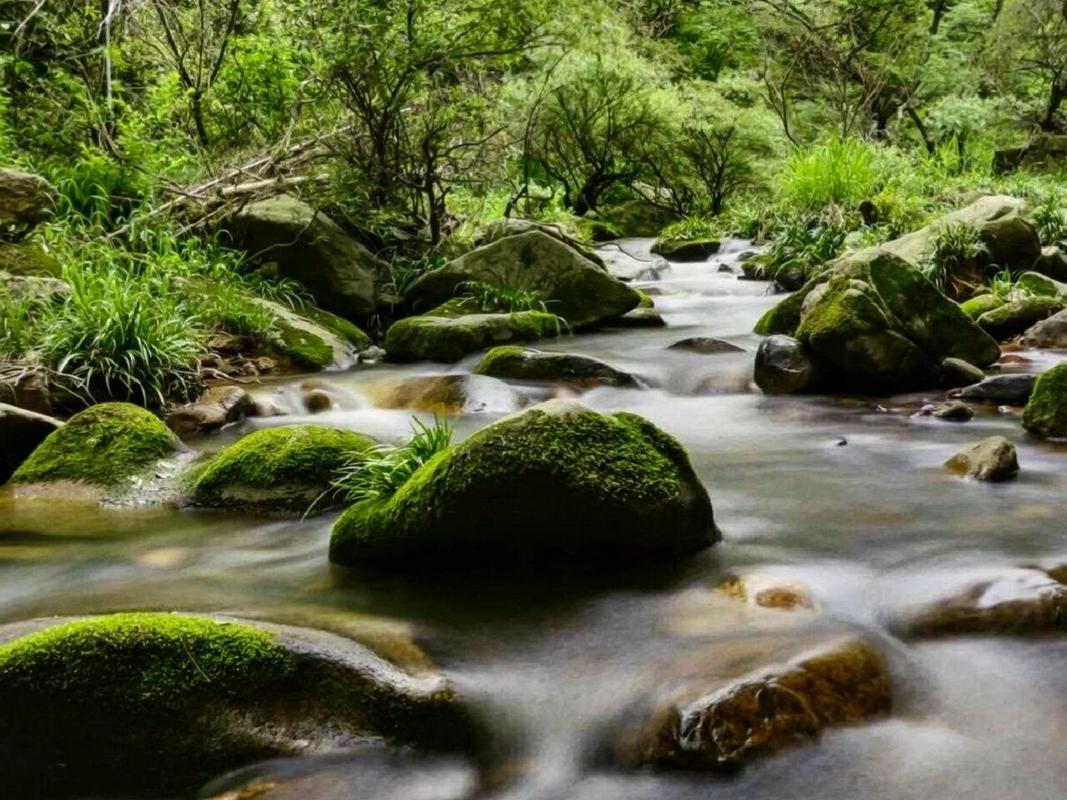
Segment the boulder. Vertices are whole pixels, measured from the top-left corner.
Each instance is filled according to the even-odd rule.
[[[951,400],[946,402],[938,404],[931,409],[931,414],[934,418],[946,421],[959,422],[963,422],[970,421],[974,416],[974,411],[966,404],[959,400]]]
[[[476,373],[504,379],[526,381],[552,381],[583,385],[606,385],[620,387],[637,387],[641,384],[633,375],[616,369],[603,361],[586,356],[571,354],[545,352],[520,347],[506,346],[495,348],[487,353],[475,369]]]
[[[625,729],[615,748],[625,766],[671,768],[731,772],[755,760],[818,737],[825,730],[887,715],[892,705],[891,685],[885,658],[870,642],[852,636],[811,643],[790,637],[777,639],[758,637],[721,642],[689,657],[687,666],[669,680]]]
[[[1004,300],[992,294],[981,294],[960,303],[960,306],[966,315],[972,319],[976,320],[986,313],[1005,305]]]
[[[999,482],[1013,479],[1018,475],[1019,467],[1015,445],[1002,436],[993,436],[961,451],[946,462],[946,467],[953,472],[964,477],[991,482]]]
[[[995,402],[1018,406],[1025,405],[1033,392],[1038,376],[1031,374],[1006,374],[989,377],[973,385],[962,388],[953,394],[965,400]]]
[[[968,386],[981,382],[985,377],[984,372],[968,362],[958,358],[945,358],[940,365],[940,385],[951,389]]]
[[[166,415],[166,425],[179,436],[197,436],[217,431],[226,425],[238,422],[254,412],[255,404],[250,394],[242,387],[231,385],[218,385],[210,388],[194,402],[173,409]]]
[[[603,218],[609,222],[617,237],[657,237],[664,228],[677,220],[677,215],[665,208],[642,198],[635,198],[603,209]]]
[[[47,373],[39,367],[14,363],[0,364],[0,402],[46,415],[52,413],[53,408]]]
[[[994,152],[993,169],[998,174],[1008,173],[1025,166],[1034,170],[1059,168],[1067,157],[1067,136],[1047,133],[1041,133],[1034,136],[1027,144],[1017,147],[1001,149]]]
[[[1020,273],[1016,280],[1016,290],[1022,293],[1039,296],[1049,297],[1064,300],[1067,296],[1067,285],[1045,275],[1032,271]]]
[[[6,483],[17,469],[50,434],[62,427],[62,423],[48,416],[0,402],[0,442],[4,443],[0,451],[0,484]]]
[[[1023,427],[1031,433],[1044,438],[1067,438],[1067,362],[1063,362],[1042,373],[1034,385],[1033,392],[1026,405],[1022,419]]]
[[[491,244],[505,238],[535,231],[540,232],[557,239],[578,252],[586,258],[601,266],[606,268],[605,262],[597,252],[579,240],[577,230],[570,226],[562,223],[547,223],[515,218],[502,218],[486,225],[475,239],[475,245],[479,247]]]
[[[285,512],[302,513],[311,510],[322,511],[337,505],[342,499],[333,484],[343,469],[365,459],[376,443],[361,434],[317,425],[294,425],[264,429],[251,433],[195,468],[189,479],[187,503],[194,506],[236,508],[261,512]]]
[[[49,218],[53,212],[57,196],[56,190],[50,183],[40,176],[12,169],[0,169],[0,239],[21,236]]]
[[[652,247],[651,252],[662,256],[669,261],[681,263],[706,261],[719,252],[722,243],[716,239],[695,239],[691,240],[679,239],[659,239]]]
[[[470,301],[453,300],[425,314],[400,320],[392,325],[387,332],[384,345],[389,358],[398,361],[426,360],[453,363],[474,352],[498,345],[516,342],[527,342],[561,335],[565,330],[565,323],[556,315],[540,311],[524,311],[509,313],[485,313],[475,309]]]
[[[1057,246],[1042,247],[1041,255],[1032,267],[1033,271],[1059,281],[1067,281],[1067,255]]]
[[[235,245],[248,252],[254,261],[275,264],[281,277],[297,281],[307,289],[322,308],[348,319],[366,318],[375,313],[377,284],[386,265],[323,213],[295,197],[283,194],[249,204],[229,218],[227,229]]]
[[[722,339],[710,337],[691,337],[674,342],[668,349],[696,353],[706,355],[739,352],[746,352],[745,348]]]
[[[12,482],[18,484],[78,484],[106,491],[118,490],[128,485],[131,480],[153,471],[161,460],[175,456],[181,448],[180,443],[163,422],[145,409],[126,403],[104,403],[89,408],[73,416],[66,424],[49,435],[12,476]]]
[[[925,605],[911,613],[896,626],[904,635],[914,638],[928,638],[958,635],[1014,635],[1067,632],[1067,586],[1048,572],[1037,569],[1020,569],[991,580],[978,581],[950,596]]]
[[[615,328],[659,328],[668,327],[665,319],[655,308],[644,306],[636,308],[617,318],[610,320],[607,324]]]
[[[440,673],[411,674],[349,639],[329,633],[232,618],[161,613],[126,613],[95,617],[37,620],[0,628],[0,748],[5,754],[4,791],[18,797],[85,796],[193,796],[202,783],[220,773],[270,758],[332,752],[372,742],[431,750],[466,750],[475,742],[477,729]]]
[[[1067,348],[1067,310],[1058,312],[1027,329],[1021,340],[1022,346],[1030,348],[1045,348],[1060,349]]]
[[[409,290],[408,297],[415,311],[424,311],[439,305],[463,292],[463,284],[474,281],[511,289],[538,291],[548,310],[577,327],[587,326],[623,315],[639,305],[640,296],[605,270],[560,240],[537,230],[502,239],[473,251],[419,278]]]
[[[277,332],[266,345],[266,352],[279,360],[287,371],[300,370],[344,369],[356,363],[358,355],[372,346],[371,338],[354,324],[338,316],[310,305],[303,305],[298,312],[272,300],[256,299],[261,304],[275,315]]]
[[[694,553],[719,540],[708,495],[679,443],[641,417],[626,413],[602,415],[573,402],[550,401],[494,423],[424,464],[393,496],[364,500],[349,508],[333,527],[329,559],[343,565],[367,564],[408,571],[435,569],[443,562],[501,567],[547,562],[567,567],[582,563],[635,562]]]
[[[376,407],[388,409],[408,409],[432,414],[453,415],[472,413],[487,413],[506,414],[517,410],[524,405],[524,398],[510,386],[498,379],[478,374],[456,374],[419,376],[386,379],[361,386]]]
[[[814,389],[818,382],[818,369],[804,346],[796,339],[783,335],[774,335],[768,337],[761,342],[756,355],[754,375],[755,384],[765,393],[771,395],[802,393]]]

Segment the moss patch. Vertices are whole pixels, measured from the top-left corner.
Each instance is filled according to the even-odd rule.
[[[959,305],[966,315],[972,319],[976,320],[987,312],[1004,305],[1004,301],[992,294],[984,294],[973,297]]]
[[[361,434],[317,425],[299,425],[270,428],[254,432],[222,451],[194,472],[191,482],[193,502],[202,505],[238,505],[253,496],[248,492],[263,493],[257,504],[305,509],[309,501],[329,490],[339,470],[368,451],[376,443]]]
[[[372,343],[370,336],[352,322],[315,306],[306,306],[298,312],[306,318],[319,325],[360,350],[370,347]]]
[[[340,563],[379,562],[416,569],[440,559],[475,561],[494,559],[526,561],[583,553],[607,560],[691,552],[715,541],[711,505],[680,444],[646,420],[633,414],[601,415],[571,403],[551,403],[502,420],[428,462],[392,498],[356,503],[334,526],[330,558]]]
[[[333,350],[328,343],[318,336],[308,331],[303,330],[282,320],[277,320],[276,325],[278,330],[282,353],[293,360],[300,367],[317,370],[325,369],[333,364],[334,358]]]
[[[147,470],[159,460],[173,454],[177,446],[176,439],[163,422],[144,409],[125,403],[105,403],[90,408],[72,417],[65,426],[51,434],[15,472],[11,481],[24,484],[63,481],[79,482],[110,489],[122,484],[130,477]]]
[[[1036,435],[1049,438],[1060,438],[1067,437],[1067,362],[1055,366],[1041,375],[1025,408],[1022,419],[1023,426],[1030,432]]]
[[[62,272],[61,266],[57,260],[38,246],[31,243],[6,243],[0,242],[0,270],[17,276],[60,277]]]
[[[399,360],[429,360],[450,363],[460,360],[466,355],[496,344],[511,342],[523,342],[558,336],[565,330],[565,323],[556,315],[538,311],[525,311],[505,314],[463,313],[463,301],[451,301],[425,315],[403,319],[391,326],[385,338],[385,348],[390,357]]]

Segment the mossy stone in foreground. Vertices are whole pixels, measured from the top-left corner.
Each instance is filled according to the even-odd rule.
[[[462,564],[489,563],[500,566],[549,561],[601,563],[683,555],[705,548],[718,540],[710,501],[681,444],[646,420],[633,414],[601,415],[572,402],[552,401],[500,420],[425,464],[392,498],[366,500],[351,507],[333,527],[330,559],[341,564],[373,564],[414,571],[436,568],[444,561]]]
[[[174,454],[179,446],[176,438],[163,422],[146,410],[127,403],[103,403],[78,413],[46,439],[13,475],[12,481],[20,484],[63,482],[81,483],[105,489],[118,488],[131,477],[147,471],[160,460]]]
[[[110,796],[188,796],[207,779],[225,771],[266,758],[347,746],[367,739],[435,747],[446,745],[450,733],[459,749],[472,740],[472,730],[453,693],[439,676],[413,677],[348,639],[310,630],[227,619],[157,613],[126,613],[54,623],[39,621],[0,628],[0,752],[5,753],[4,788],[19,797]]]
[[[190,502],[195,505],[223,507],[242,507],[266,510],[304,511],[319,497],[330,492],[332,483],[340,469],[365,454],[376,443],[362,434],[316,425],[297,425],[270,428],[254,432],[214,456],[192,474]],[[316,507],[321,510],[329,507],[334,499],[326,496]]]
[[[1030,433],[1047,438],[1067,438],[1067,362],[1063,362],[1051,368],[1039,377],[1023,413],[1022,424]]]

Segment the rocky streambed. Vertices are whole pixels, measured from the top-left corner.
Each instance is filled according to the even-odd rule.
[[[4,752],[18,754],[3,796],[414,799],[484,797],[585,800],[676,798],[1059,798],[1067,781],[1065,678],[1067,581],[1062,512],[1067,447],[1028,436],[1019,420],[1021,384],[1059,359],[1056,351],[1023,349],[986,370],[1001,382],[961,398],[970,414],[946,407],[946,389],[898,396],[768,396],[752,387],[756,321],[780,300],[765,282],[739,280],[745,241],[669,263],[651,253],[649,240],[621,240],[599,250],[610,269],[653,298],[657,318],[541,341],[535,353],[472,354],[455,364],[378,364],[258,386],[255,400],[277,410],[182,444],[139,420],[137,442],[97,436],[77,452],[96,454],[92,492],[48,491],[46,477],[64,479],[62,460],[41,455],[27,480],[0,490],[0,695],[5,712]],[[449,414],[461,443],[436,474],[359,522],[326,503],[304,518],[338,452],[406,438],[412,415]],[[955,454],[994,436],[1014,447],[1015,465],[996,463],[1012,481],[972,480],[944,466]],[[266,464],[286,469],[285,494],[267,484],[236,492],[233,477]],[[566,480],[550,481],[497,440],[536,449],[541,461],[576,465]],[[111,480],[131,459],[154,468],[120,492]],[[473,535],[495,518],[507,519],[509,548]],[[482,515],[466,536],[449,505],[458,496]],[[465,495],[484,485],[470,467],[494,463],[496,493]],[[374,550],[359,546],[359,532],[382,530]],[[538,558],[546,549],[565,554],[566,569]],[[432,518],[413,524],[405,503]]]

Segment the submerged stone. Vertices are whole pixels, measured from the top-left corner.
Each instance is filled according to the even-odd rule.
[[[359,462],[375,444],[373,440],[358,433],[316,425],[295,425],[263,429],[252,433],[213,456],[205,463],[195,468],[189,480],[189,503],[196,506],[240,508],[261,511],[306,512],[310,510],[323,511],[337,504],[338,499],[332,483],[343,468]]]
[[[544,352],[522,347],[498,347],[488,352],[474,370],[477,373],[505,379],[525,381],[551,381],[573,383],[584,385],[606,385],[620,387],[637,387],[641,383],[632,375],[616,369],[607,363],[591,357],[574,354]]]
[[[972,385],[963,388],[954,394],[966,400],[995,402],[1013,405],[1024,405],[1031,396],[1038,377],[1037,375],[1018,373],[992,376]]]
[[[508,413],[518,410],[524,403],[521,395],[501,380],[483,375],[456,373],[445,375],[434,375],[387,379],[368,384],[362,387],[376,407],[388,409],[409,409],[427,413],[451,415],[469,413]]]
[[[1018,475],[1019,467],[1015,446],[1003,436],[993,436],[961,451],[946,462],[946,467],[953,472],[962,476],[982,481],[996,482],[1014,479]]]
[[[345,565],[369,564],[418,572],[446,562],[463,565],[485,564],[506,567],[541,561],[569,564],[637,561],[683,555],[711,546],[719,537],[708,496],[679,443],[643,418],[629,413],[602,415],[571,402],[551,401],[511,416],[485,428],[424,464],[392,497],[365,500],[352,506],[333,527],[330,560]]]
[[[1067,361],[1053,367],[1038,377],[1031,396],[1024,410],[1022,421],[1023,427],[1032,434],[1046,438],[1067,438]]]
[[[710,337],[690,337],[676,342],[669,346],[669,350],[678,350],[705,355],[740,352],[747,352],[744,348],[726,340]]]
[[[160,613],[125,613],[98,617],[34,621],[0,628],[0,748],[5,754],[4,789],[20,797],[108,795],[190,796],[208,777],[267,758],[333,751],[369,742],[463,751],[474,740],[474,727],[445,680],[436,674],[417,676],[405,672],[356,643],[332,634],[236,619]]]

